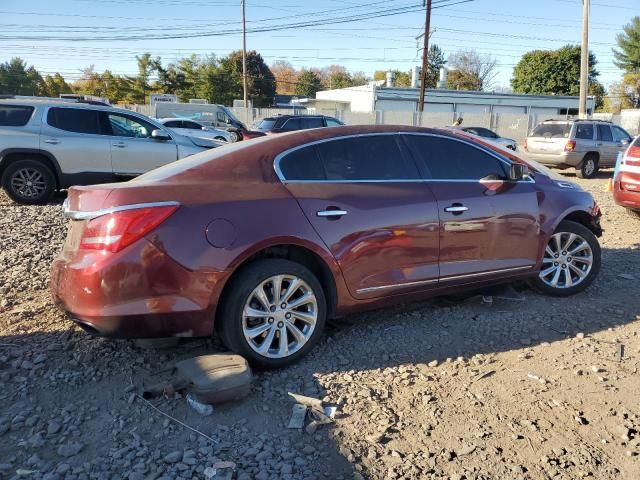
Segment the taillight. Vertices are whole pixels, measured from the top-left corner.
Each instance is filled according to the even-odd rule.
[[[154,229],[170,216],[179,207],[175,205],[138,208],[119,211],[101,216],[88,221],[81,236],[79,249],[101,250],[115,253],[141,238]]]
[[[624,163],[630,166],[640,166],[640,146],[633,145],[627,151]]]
[[[574,150],[576,146],[576,141],[574,140],[570,140],[565,144],[564,151],[566,152],[570,152]]]

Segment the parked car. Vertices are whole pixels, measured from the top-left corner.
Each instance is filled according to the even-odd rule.
[[[493,143],[495,143],[511,150],[516,151],[517,149],[517,142],[511,138],[501,137],[491,130],[483,127],[461,127],[460,130],[461,130],[486,139]]]
[[[539,124],[524,141],[524,149],[527,156],[547,166],[562,169],[575,168],[577,176],[581,178],[594,178],[600,168],[614,167],[618,152],[624,151],[632,140],[631,136],[622,128],[609,122],[598,120],[548,120]]]
[[[223,142],[228,142],[230,143],[238,140],[238,135],[233,135],[228,131],[206,126],[193,120],[178,118],[163,118],[158,120],[158,122],[178,134],[190,137],[207,138]]]
[[[322,128],[232,144],[154,170],[127,183],[70,188],[64,211],[71,221],[66,242],[52,269],[51,290],[56,303],[89,332],[112,337],[220,336],[225,344],[255,365],[270,368],[289,364],[307,353],[319,339],[327,318],[417,299],[527,278],[541,292],[558,297],[581,292],[595,279],[600,267],[600,209],[591,195],[572,182],[560,180],[502,148],[482,142],[467,133],[414,127],[374,126],[349,126],[341,128]]]
[[[630,145],[622,157],[620,166],[613,180],[613,195],[614,199],[617,204],[626,208],[631,215],[640,218],[640,136],[638,136]]]
[[[39,204],[48,202],[56,190],[65,189],[72,185],[83,185],[130,178],[160,166],[219,145],[216,141],[186,137],[170,131],[150,118],[130,111],[62,100],[44,100],[15,98],[0,100],[0,181],[5,191],[15,202],[25,204]]]
[[[274,134],[292,131],[316,128],[342,126],[345,124],[332,117],[320,115],[299,115],[279,115],[272,117],[267,117],[260,121],[255,129],[268,134]]]

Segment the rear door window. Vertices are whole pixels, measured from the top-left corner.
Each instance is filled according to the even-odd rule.
[[[327,127],[343,126],[343,123],[333,118],[326,118],[326,123]]]
[[[456,140],[439,137],[423,135],[406,135],[406,139],[413,153],[425,168],[431,178],[439,180],[479,180],[489,176],[506,177],[506,165],[496,157],[472,145]]]
[[[575,138],[578,139],[593,140],[594,131],[593,124],[577,123]]]
[[[315,145],[311,145],[296,150],[288,154],[280,160],[279,167],[283,177],[288,181],[302,181],[325,180],[325,176],[323,168],[319,160]]]
[[[366,135],[366,136],[337,139],[317,144],[318,153],[324,168],[327,180],[346,181],[380,181],[409,180],[419,178],[419,174],[415,165],[406,158],[400,150],[397,140],[397,135]]]
[[[34,110],[35,107],[27,106],[0,105],[0,126],[23,126],[27,124]]]
[[[168,128],[181,128],[182,126],[182,122],[178,120],[174,120],[176,121],[168,121],[163,124]]]
[[[65,131],[86,134],[102,134],[99,121],[99,112],[95,110],[70,108],[60,108],[54,107],[49,109],[47,116],[47,123],[51,126]]]
[[[276,121],[272,119],[264,119],[258,124],[257,129],[262,130],[270,130],[274,128]]]
[[[324,127],[323,121],[322,118],[318,117],[305,117],[301,119],[302,127],[302,129],[307,129]]]
[[[202,130],[202,126],[194,122],[190,121],[183,121],[182,124],[182,128],[196,130]]]
[[[613,138],[610,127],[608,125],[604,125],[598,124],[597,127],[599,141],[600,140],[607,142],[613,142]]]
[[[290,118],[283,124],[281,128],[286,131],[300,130],[302,128],[301,125],[301,119],[299,118]]]
[[[556,138],[568,138],[571,128],[571,123],[542,123],[535,127],[531,135],[533,137]]]

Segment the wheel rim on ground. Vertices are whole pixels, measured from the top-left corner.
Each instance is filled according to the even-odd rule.
[[[39,170],[32,168],[23,168],[16,171],[11,178],[11,186],[14,192],[24,198],[37,198],[43,194],[46,191],[47,185],[44,175]]]
[[[593,174],[595,169],[595,163],[593,159],[587,159],[585,162],[584,171],[585,175],[589,176]]]
[[[305,281],[294,275],[283,274],[270,277],[259,284],[248,297],[242,313],[242,326],[244,337],[248,344],[256,353],[268,358],[284,358],[297,352],[306,344],[314,332],[318,316],[318,308],[316,295]]]
[[[585,239],[577,234],[569,232],[558,232],[551,237],[545,251],[539,276],[544,283],[554,288],[570,288],[579,285],[589,276],[593,263],[593,252],[591,247]]]

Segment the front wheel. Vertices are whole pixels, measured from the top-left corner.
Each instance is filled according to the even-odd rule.
[[[589,229],[582,225],[571,221],[563,221],[559,225],[546,246],[540,273],[533,281],[534,287],[543,293],[553,296],[569,296],[585,290],[593,281],[599,272],[601,263],[601,249],[597,238]]]
[[[220,323],[218,329],[224,344],[233,351],[243,356],[254,366],[261,368],[277,368],[293,363],[306,354],[318,341],[322,333],[326,318],[326,306],[325,295],[320,283],[311,271],[301,264],[281,259],[265,259],[253,262],[243,269],[229,286],[228,295],[225,296],[218,319]]]

